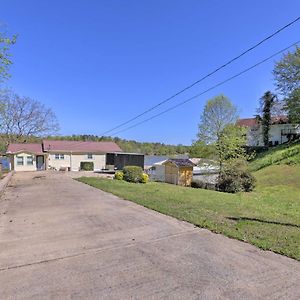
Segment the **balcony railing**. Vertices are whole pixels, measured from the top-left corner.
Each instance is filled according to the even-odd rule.
[[[295,128],[291,129],[282,129],[281,131],[281,135],[293,135],[297,134],[297,132]]]

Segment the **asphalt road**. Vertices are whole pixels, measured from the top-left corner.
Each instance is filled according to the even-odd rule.
[[[15,174],[0,201],[0,299],[169,299],[300,299],[300,262],[266,251],[262,251],[253,246],[215,234],[208,231],[163,215],[75,181],[67,175],[59,173],[36,172]]]

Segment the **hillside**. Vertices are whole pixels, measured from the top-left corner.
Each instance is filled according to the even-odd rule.
[[[271,149],[266,152],[258,154],[256,158],[251,162],[249,167],[251,171],[256,171],[271,165],[282,165],[284,164],[289,165],[300,164],[300,140],[291,144],[284,144]]]

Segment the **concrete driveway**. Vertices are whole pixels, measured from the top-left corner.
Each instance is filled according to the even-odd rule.
[[[300,262],[269,252],[261,251],[253,246],[212,233],[208,231],[163,215],[75,181],[66,174],[56,173],[37,172],[15,174],[0,201],[0,299],[9,299],[162,299],[300,299]]]

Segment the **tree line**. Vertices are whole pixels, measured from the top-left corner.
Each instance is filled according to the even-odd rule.
[[[47,136],[48,139],[62,140],[77,141],[92,141],[97,142],[110,141],[114,142],[119,145],[122,150],[126,152],[141,153],[148,155],[164,155],[168,156],[182,154],[188,154],[190,150],[190,146],[186,146],[181,144],[177,145],[173,145],[155,142],[139,142],[134,140],[130,140],[122,139],[118,137],[103,136],[91,135],[86,135],[73,135],[65,136],[57,135]]]

